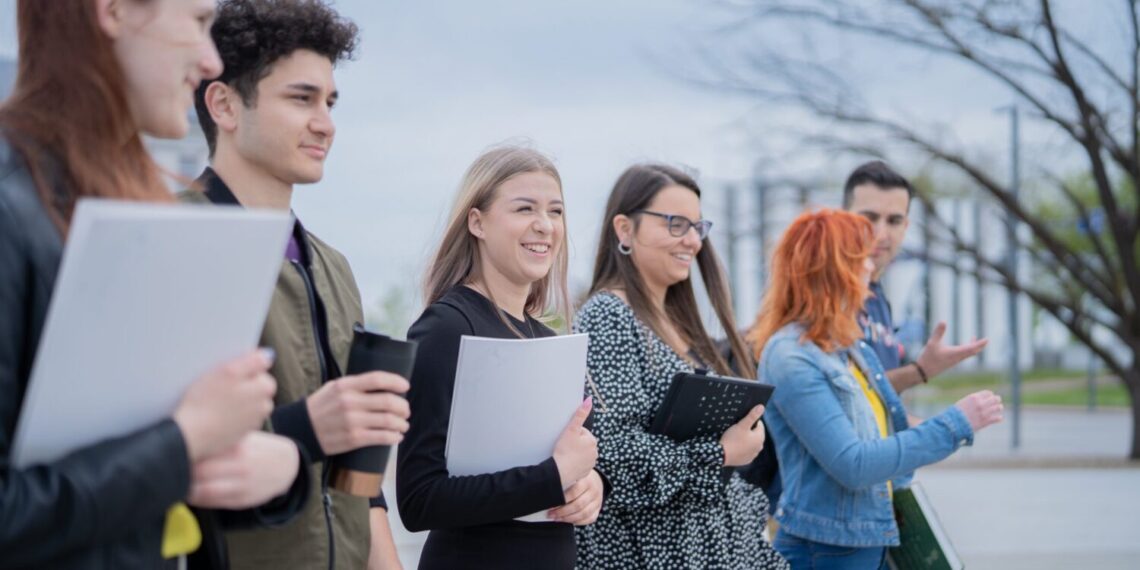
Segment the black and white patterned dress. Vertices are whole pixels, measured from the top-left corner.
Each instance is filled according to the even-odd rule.
[[[574,329],[589,334],[588,369],[599,392],[594,405],[594,432],[599,442],[598,470],[605,472],[613,487],[595,524],[577,529],[578,569],[786,569],[790,567],[761,534],[766,526],[768,501],[762,491],[733,472],[727,483],[722,476],[723,451],[716,436],[681,442],[647,431],[675,373],[693,368],[637,318],[631,308],[614,294],[602,292],[591,297],[578,312]]]

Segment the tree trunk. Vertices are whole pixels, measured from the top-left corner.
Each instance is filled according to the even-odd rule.
[[[1128,458],[1132,460],[1140,460],[1140,354],[1134,356],[1132,366],[1126,371],[1125,375],[1122,379],[1130,396],[1130,404],[1132,415],[1132,434],[1131,445]]]

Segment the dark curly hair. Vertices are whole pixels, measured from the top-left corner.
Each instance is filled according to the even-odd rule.
[[[205,100],[206,89],[215,81],[223,82],[238,93],[247,108],[256,105],[258,83],[272,72],[272,64],[298,50],[307,49],[327,57],[334,64],[353,57],[358,41],[358,26],[340,15],[322,0],[220,0],[211,33],[225,68],[220,76],[211,81],[204,81],[196,91],[195,106],[199,123],[205,135],[211,158],[216,149],[217,128],[208,111]]]

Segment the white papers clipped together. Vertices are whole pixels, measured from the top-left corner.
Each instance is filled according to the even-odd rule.
[[[505,339],[465,336],[461,339],[446,448],[447,468],[450,475],[459,476],[484,474],[540,463],[552,455],[555,443],[584,398],[588,334],[576,334],[535,339]],[[532,522],[548,520],[544,511],[518,519]]]
[[[186,388],[204,372],[257,346],[293,220],[288,213],[213,206],[163,205],[84,199],[77,204],[10,457],[16,468],[57,460],[71,451],[148,426],[171,414]]]

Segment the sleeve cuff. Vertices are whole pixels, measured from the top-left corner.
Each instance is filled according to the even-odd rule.
[[[164,439],[169,438],[172,444],[177,446],[179,453],[175,453],[171,458],[174,462],[170,463],[163,462],[171,469],[168,480],[172,482],[178,490],[178,495],[183,500],[189,495],[192,475],[192,467],[185,438],[180,426],[172,419],[167,419],[159,423],[155,431],[159,434],[158,437]]]
[[[297,401],[277,408],[272,412],[271,421],[275,433],[286,436],[295,441],[302,452],[302,457],[308,456],[309,462],[316,462],[325,460],[326,456],[321,448],[307,410],[306,400],[302,399]]]
[[[725,462],[725,453],[723,448],[719,441],[704,439],[706,440],[693,442],[691,458],[694,464],[699,466],[710,465],[718,467],[723,467]]]
[[[380,508],[386,511],[390,510],[382,490],[379,495],[376,496],[369,499],[369,504],[370,508]]]
[[[543,502],[555,506],[560,506],[565,504],[565,493],[562,484],[557,465],[553,457],[550,457],[538,465],[538,466],[545,475],[546,482],[543,486],[547,487],[541,491],[548,499]]]
[[[947,411],[940,415],[937,419],[941,424],[947,427],[953,439],[953,448],[957,449],[964,446],[972,446],[974,439],[974,432],[964,414],[957,406],[951,406]]]

